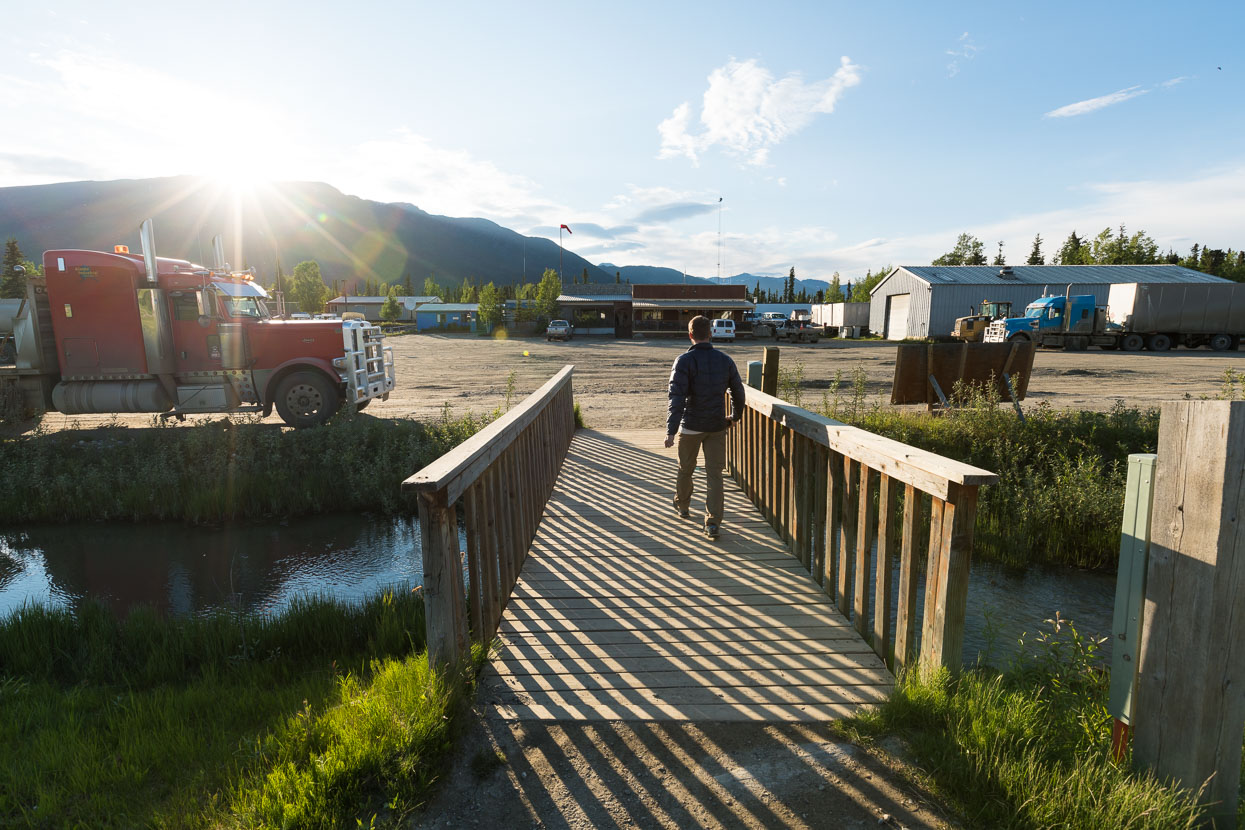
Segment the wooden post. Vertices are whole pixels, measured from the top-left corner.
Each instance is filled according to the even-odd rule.
[[[1242,600],[1245,584],[1245,401],[1183,401],[1162,404],[1137,693],[1134,709],[1134,764],[1140,769],[1151,769],[1161,781],[1170,779],[1194,791],[1207,782],[1201,798],[1215,827],[1234,827],[1238,806],[1243,730],[1245,726],[1245,624]]]
[[[886,662],[890,657],[892,634],[889,614],[891,590],[891,575],[894,551],[895,514],[898,503],[898,488],[888,475],[881,475],[879,485],[879,511],[877,527],[877,552],[875,576],[873,642],[875,652]]]
[[[868,583],[872,559],[872,552],[876,523],[876,517],[871,496],[871,481],[876,480],[876,476],[868,466],[860,463],[856,543],[854,585],[853,589],[854,601],[855,628],[867,642],[870,629],[869,619],[870,613],[870,592]]]
[[[421,531],[427,646],[430,664],[454,667],[466,652],[468,641],[461,553],[458,542],[457,523],[453,506],[447,503],[445,490],[421,492],[418,500]]]
[[[761,391],[771,396],[776,396],[778,387],[779,355],[779,349],[775,347],[764,347]]]
[[[845,617],[850,616],[852,606],[851,597],[853,585],[853,559],[856,540],[856,524],[852,520],[858,501],[858,463],[847,456],[843,456],[843,469],[842,506],[840,516],[840,527],[837,575],[837,604],[840,611]]]
[[[486,611],[484,607],[484,576],[482,547],[483,531],[485,521],[480,503],[482,486],[478,481],[463,494],[466,531],[468,575],[467,596],[469,612],[470,629],[475,642],[486,643],[491,639],[491,632],[485,632],[486,622]]]
[[[825,467],[822,473],[825,479],[825,531],[823,541],[822,568],[822,587],[827,596],[834,597],[836,588],[836,533],[841,525],[842,478],[843,460],[840,454],[827,450]]]
[[[908,484],[905,489],[904,510],[901,535],[901,558],[897,607],[894,658],[893,668],[897,673],[911,665],[915,640],[916,602],[916,539],[921,513],[921,491]]]
[[[937,547],[938,555],[930,557],[928,565],[926,614],[922,638],[922,666],[927,669],[944,667],[956,674],[961,668],[967,591],[977,502],[977,486],[951,485],[948,499],[941,504],[940,542],[931,529],[931,552]]]

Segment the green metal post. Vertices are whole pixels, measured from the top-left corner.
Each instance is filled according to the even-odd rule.
[[[1132,709],[1136,686],[1150,540],[1150,523],[1154,489],[1155,454],[1131,454],[1128,458],[1128,470],[1112,631],[1112,665],[1108,712],[1117,720],[1113,738],[1113,745],[1117,757],[1122,757],[1127,743],[1127,729],[1132,726]]]

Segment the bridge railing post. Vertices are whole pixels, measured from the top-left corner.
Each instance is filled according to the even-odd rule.
[[[728,445],[728,463],[734,477],[792,553],[881,658],[897,671],[916,666],[917,599],[922,577],[917,545],[926,543],[925,606],[920,619],[920,666],[929,669],[945,668],[958,672],[962,658],[967,588],[979,486],[997,480],[992,473],[809,412],[749,387],[744,417]],[[917,539],[927,502],[930,521],[929,540]],[[892,605],[892,568],[899,556],[897,605]]]
[[[1135,766],[1199,793],[1208,810],[1207,818],[1217,827],[1234,827],[1238,808],[1245,707],[1245,615],[1242,611],[1242,591],[1245,586],[1245,534],[1241,526],[1245,505],[1245,401],[1182,401],[1161,404],[1139,666],[1133,717]]]
[[[556,480],[575,429],[570,365],[516,407],[404,482],[404,489],[416,493],[421,532],[427,647],[431,663],[452,666],[465,657],[470,640],[486,644],[495,633]],[[462,504],[466,550],[460,546],[457,507]]]

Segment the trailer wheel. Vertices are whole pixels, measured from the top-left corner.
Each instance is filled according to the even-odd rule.
[[[1128,352],[1134,352],[1139,351],[1145,346],[1145,340],[1140,334],[1130,333],[1122,337],[1119,342],[1122,350]]]
[[[1209,340],[1209,346],[1214,351],[1228,351],[1232,346],[1233,340],[1232,336],[1224,333],[1219,333],[1211,336]]]
[[[319,425],[328,421],[340,406],[341,398],[335,385],[321,373],[312,371],[301,371],[290,374],[279,383],[276,390],[275,403],[279,415],[286,424],[296,428],[303,428]]]
[[[1167,334],[1151,334],[1146,340],[1146,345],[1149,350],[1156,352],[1164,352],[1170,350],[1172,343],[1171,339]]]

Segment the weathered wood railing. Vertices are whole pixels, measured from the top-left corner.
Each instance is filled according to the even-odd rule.
[[[520,404],[450,452],[405,480],[404,489],[417,494],[421,530],[427,642],[431,662],[453,665],[467,652],[469,637],[484,643],[493,637],[554,485],[574,431],[572,366],[568,365]],[[465,519],[467,583],[464,587],[456,507],[461,499]]]
[[[966,599],[978,486],[996,481],[996,475],[812,413],[749,387],[743,421],[729,432],[727,457],[729,472],[801,562],[883,660],[896,670],[913,665],[921,534],[927,512],[929,524],[920,665],[958,670],[961,661]],[[891,631],[892,566],[897,551],[900,561],[895,630]]]

